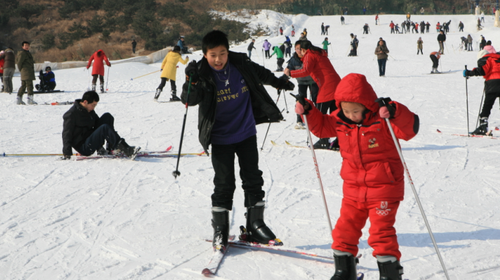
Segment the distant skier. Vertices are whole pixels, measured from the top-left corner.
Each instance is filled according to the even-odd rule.
[[[255,39],[252,39],[252,40],[248,47],[247,46],[248,56],[251,60],[251,58],[252,50],[255,49],[256,49],[254,45],[255,41]]]
[[[439,36],[438,34],[437,39],[439,46],[439,52],[442,54],[444,54],[444,44],[446,40],[446,35],[445,35],[443,30],[441,30]]]
[[[171,96],[170,101],[180,101],[180,98],[176,94],[176,77],[177,63],[180,62],[186,65],[190,58],[187,55],[184,60],[180,54],[181,50],[179,46],[174,46],[173,50],[167,53],[167,54],[162,62],[161,67],[161,80],[160,84],[156,90],[155,97],[154,95],[154,100],[158,100],[159,97],[163,89],[166,84],[166,82],[170,80],[171,90]]]
[[[441,55],[439,51],[435,51],[430,53],[430,58],[432,61],[433,62],[431,74],[436,73],[441,73],[438,70],[440,55]]]
[[[423,41],[421,37],[419,37],[419,39],[417,41],[417,54],[418,56],[419,52],[423,55]]]
[[[388,56],[389,51],[385,43],[385,41],[381,40],[380,40],[378,45],[375,50],[375,54],[377,57],[378,64],[379,68],[379,76],[381,77],[385,77],[386,63]]]
[[[87,65],[87,70],[92,64],[92,77],[93,75],[92,84],[92,91],[96,91],[96,86],[97,80],[99,77],[100,83],[100,89],[101,93],[104,93],[104,72],[105,74],[104,65],[104,61],[108,67],[112,66],[103,50],[99,49],[101,50],[96,51],[90,58]],[[93,65],[92,63],[93,60]]]
[[[370,30],[368,23],[365,23],[364,27],[363,25],[363,34],[369,34]]]
[[[341,21],[341,25],[345,25],[345,19],[342,14],[340,18]]]
[[[284,55],[281,48],[277,46],[274,46],[273,49],[273,53],[269,56],[272,57],[275,53],[277,56],[277,69],[274,71],[279,72],[283,71]]]
[[[357,50],[359,42],[359,39],[358,41],[357,36],[352,33],[350,34],[351,38],[350,44],[351,48],[350,52],[348,56],[357,56]]]
[[[321,24],[321,34],[319,35],[325,35],[325,27],[323,21]]]
[[[268,59],[270,58],[270,54],[271,44],[266,38],[263,44],[263,46],[265,53],[265,58]]]
[[[463,32],[464,31],[463,28],[464,30],[464,25],[462,21],[461,20],[458,26],[459,28],[459,32]]]
[[[332,44],[328,41],[328,37],[325,37],[324,41],[322,42],[323,50],[325,50],[325,51],[328,55],[328,46]]]

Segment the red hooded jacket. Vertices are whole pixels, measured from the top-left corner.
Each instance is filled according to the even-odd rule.
[[[328,115],[324,115],[311,104],[312,108],[307,117],[310,131],[319,138],[338,137],[341,155],[343,159],[340,175],[344,181],[343,186],[344,197],[359,202],[384,200],[389,201],[401,201],[404,197],[404,169],[390,132],[387,126],[387,122],[378,115],[379,106],[375,101],[378,97],[364,76],[360,74],[349,74],[340,82],[335,93],[337,110]],[[398,139],[409,140],[415,136],[418,131],[419,120],[417,115],[409,111],[407,107],[391,100],[392,105],[396,108],[394,117],[390,121],[395,134]],[[361,124],[356,124],[345,117],[341,110],[340,103],[344,101],[360,103],[366,107],[364,119]]]
[[[88,62],[87,69],[91,66],[92,61],[94,61],[92,69],[92,75],[99,75],[104,76],[104,60],[108,66],[112,66],[111,65],[107,57],[104,52],[100,49],[101,50],[96,51],[90,58]]]
[[[334,94],[337,86],[341,79],[333,67],[328,57],[328,54],[324,51],[320,52],[316,51],[307,50],[302,59],[303,65],[302,69],[290,71],[290,76],[294,78],[301,77],[311,76],[317,84],[319,88],[317,103],[322,103],[334,100],[335,99]]]

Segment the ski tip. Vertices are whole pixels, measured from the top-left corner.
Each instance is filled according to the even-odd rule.
[[[211,277],[215,275],[207,268],[206,268],[202,270],[202,275],[204,275],[206,277]]]
[[[438,133],[442,133],[441,132],[438,128],[437,131]]]
[[[171,144],[169,147],[167,147],[166,151],[165,149],[166,152],[171,151],[173,147],[172,146]]]

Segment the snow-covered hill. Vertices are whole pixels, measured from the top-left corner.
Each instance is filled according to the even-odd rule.
[[[209,157],[186,157],[179,160],[181,176],[176,179],[171,175],[177,164],[174,158],[125,160],[62,161],[55,157],[25,157],[0,157],[0,279],[201,279],[201,271],[210,256],[211,245],[203,240],[211,237],[210,214],[213,172]],[[405,15],[382,15],[380,25],[374,25],[374,16],[346,16],[346,25],[340,25],[339,16],[323,16],[287,15],[265,12],[265,17],[251,18],[255,26],[269,26],[273,36],[257,38],[253,59],[271,69],[276,69],[276,59],[264,60],[260,48],[265,38],[276,44],[283,43],[284,36],[277,36],[277,28],[283,26],[288,36],[293,23],[298,35],[303,28],[307,28],[310,40],[318,47],[325,37],[320,35],[321,22],[331,26],[329,33],[331,62],[341,77],[353,72],[365,74],[379,96],[387,96],[406,105],[420,116],[421,132],[411,141],[402,143],[404,156],[448,270],[451,279],[500,279],[500,175],[498,164],[500,140],[457,137],[452,133],[467,133],[467,102],[471,131],[475,125],[483,91],[483,78],[463,79],[462,74],[465,64],[470,69],[476,66],[477,53],[458,50],[461,36],[472,34],[475,43],[482,34],[497,47],[500,42],[492,17],[487,16],[484,31],[475,31],[477,18],[471,15],[414,15],[412,20],[431,22],[431,32],[423,34],[390,34],[388,23],[404,21]],[[272,126],[264,143],[267,125],[258,126],[258,142],[263,148],[260,154],[260,167],[264,174],[267,205],[265,220],[286,246],[330,256],[332,241],[310,150],[272,146],[270,140],[305,144],[306,132],[295,129],[294,101],[285,93],[277,104],[284,110],[286,121]],[[108,92],[102,95],[96,110],[99,115],[110,111],[115,117],[116,130],[131,144],[141,146],[143,150],[160,150],[172,144],[177,151],[185,108],[181,103],[157,103],[153,101],[154,91],[160,81],[159,73],[131,79],[160,69],[160,64],[123,63],[113,65],[109,70]],[[2,93],[0,97],[0,152],[8,154],[61,153],[62,115],[70,106],[15,106],[15,96]],[[217,279],[330,279],[335,266],[329,262],[286,253],[280,254],[231,248],[217,275]],[[397,227],[406,279],[444,279],[444,274],[412,192],[407,184],[405,200],[399,207]],[[332,222],[338,217],[341,199],[340,154],[328,151],[316,151]],[[37,103],[75,100],[89,87],[90,75],[84,68],[55,71],[57,85],[64,93],[35,95]],[[435,23],[453,20],[439,68],[449,74],[429,75],[432,63],[428,53],[438,50]],[[369,223],[360,241],[360,271],[365,273],[367,280],[378,279],[378,269],[367,241]],[[188,109],[183,152],[202,152],[197,138],[197,106]],[[386,40],[390,54],[385,78],[379,78],[374,50],[380,36]],[[239,226],[245,222],[242,191],[239,187],[235,193],[235,207],[231,213],[231,234],[237,234]],[[347,57],[351,32],[359,36],[358,57]],[[500,126],[500,113],[496,104],[490,117],[490,127]],[[424,40],[424,55],[416,55],[416,42],[419,36]],[[184,78],[184,65],[180,65],[177,75],[179,92]],[[230,47],[234,51],[245,52],[249,42]],[[362,25],[370,24],[371,34],[362,35]],[[465,32],[459,34],[457,26],[460,20],[465,23]],[[168,99],[169,84],[160,99]],[[268,87],[271,97],[277,98],[275,89]],[[189,59],[201,59],[201,53],[194,53]],[[14,88],[20,87],[20,79],[15,77]]]

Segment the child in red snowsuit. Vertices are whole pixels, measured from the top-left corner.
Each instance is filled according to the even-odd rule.
[[[309,127],[312,133],[318,137],[338,137],[343,162],[340,174],[343,180],[343,199],[339,217],[332,233],[336,271],[332,279],[356,279],[356,256],[358,252],[357,246],[367,219],[370,219],[370,225],[368,243],[374,250],[372,255],[377,258],[381,279],[401,279],[402,268],[399,262],[401,255],[394,226],[398,207],[404,196],[404,168],[386,122],[383,118],[389,118],[397,139],[409,140],[417,134],[419,126],[419,117],[399,102],[391,101],[388,106],[378,107],[376,94],[364,76],[360,74],[349,74],[341,80],[336,89],[335,98],[338,109],[329,115],[321,114],[309,100],[296,104],[296,114],[306,114]]]

